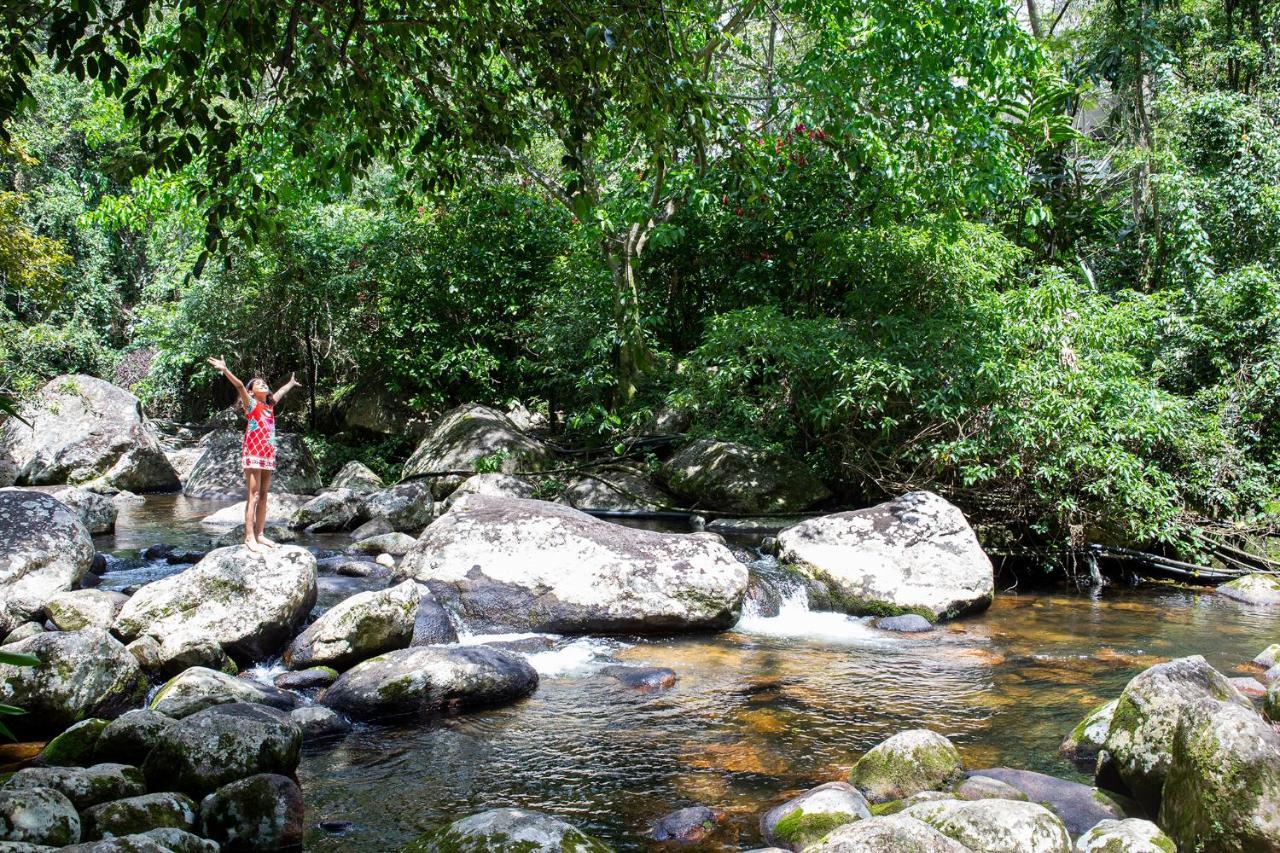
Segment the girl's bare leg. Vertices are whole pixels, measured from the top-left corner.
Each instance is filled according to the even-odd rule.
[[[259,509],[256,530],[256,538],[259,543],[268,548],[275,548],[279,545],[263,535],[268,504],[268,493],[273,472],[269,470],[258,471],[258,494],[259,498],[258,503]]]
[[[258,519],[260,515],[265,516],[265,502],[262,506],[262,511],[259,513],[260,489],[259,483],[262,470],[245,468],[247,494],[245,510],[245,545],[251,552],[260,553],[263,549],[257,538],[259,528]]]

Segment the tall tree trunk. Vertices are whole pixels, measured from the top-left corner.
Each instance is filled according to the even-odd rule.
[[[1036,0],[1026,0],[1026,5],[1029,25],[1031,32],[1035,38],[1040,39],[1044,38],[1044,34],[1038,7]]]
[[[622,407],[634,399],[640,377],[652,368],[652,356],[644,340],[640,303],[635,269],[637,257],[636,229],[632,228],[627,233],[606,238],[604,248],[613,277],[613,300],[615,331],[618,339],[615,367],[616,385],[614,399],[614,408]]]

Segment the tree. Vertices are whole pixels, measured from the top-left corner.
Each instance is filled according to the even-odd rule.
[[[272,178],[273,166],[291,156],[313,183],[344,188],[379,162],[390,161],[427,189],[455,185],[479,168],[521,171],[592,229],[613,275],[617,401],[628,401],[651,363],[635,276],[649,236],[683,204],[709,200],[699,182],[714,159],[751,160],[765,123],[809,122],[850,172],[901,200],[926,199],[935,207],[993,199],[1008,190],[1019,174],[1004,122],[1019,97],[1036,58],[1005,4],[999,0],[794,0],[776,6],[757,0],[693,0],[677,8],[656,0],[505,0],[413,8],[390,0],[268,2],[43,0],[9,8],[0,33],[10,63],[0,86],[0,128],[29,103],[28,80],[41,47],[65,70],[100,82],[123,101],[124,115],[136,124],[149,167],[171,173],[199,165],[195,197],[207,220],[203,260],[229,243],[272,228],[274,208],[288,185]],[[781,31],[786,64],[777,59]]]

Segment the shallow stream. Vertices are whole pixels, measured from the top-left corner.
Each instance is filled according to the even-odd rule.
[[[1163,659],[1197,653],[1228,675],[1280,636],[1280,616],[1205,592],[1152,585],[1138,590],[1108,590],[1100,596],[1002,592],[989,612],[921,635],[887,634],[853,617],[808,611],[802,594],[789,595],[778,617],[745,616],[734,630],[719,635],[677,639],[585,638],[556,642],[530,658],[543,679],[532,698],[510,707],[406,725],[361,725],[341,742],[307,747],[299,773],[308,808],[307,850],[392,850],[441,821],[498,806],[518,806],[552,813],[623,850],[659,849],[644,838],[651,823],[665,813],[696,803],[723,810],[728,818],[707,851],[758,847],[757,815],[789,794],[842,776],[863,751],[896,731],[925,725],[954,739],[968,767],[1013,766],[1088,781],[1056,751],[1061,740],[1089,709],[1115,696],[1135,673]],[[210,534],[197,521],[227,503],[154,496],[144,505],[121,510],[117,535],[99,538],[98,547],[119,556],[103,579],[107,589],[140,583],[183,568],[128,559],[152,543],[205,546]],[[675,688],[657,693],[637,693],[597,673],[608,662],[667,666],[680,674]],[[368,586],[369,580],[321,578],[321,605]],[[306,541],[317,547],[340,547],[345,536]],[[318,828],[320,821],[351,824],[335,833]],[[769,572],[767,557],[753,564],[753,571]]]

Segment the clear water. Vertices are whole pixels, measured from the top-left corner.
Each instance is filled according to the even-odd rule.
[[[443,820],[498,806],[520,806],[556,814],[624,851],[654,849],[644,835],[656,817],[698,803],[725,811],[726,823],[704,850],[747,849],[761,844],[756,825],[760,812],[791,794],[841,777],[867,747],[902,729],[927,725],[953,738],[970,767],[1008,765],[1085,780],[1057,751],[1060,740],[1088,710],[1116,695],[1131,676],[1161,659],[1199,653],[1229,675],[1280,635],[1280,615],[1203,592],[1154,585],[1137,591],[1116,590],[1097,596],[1052,593],[1000,594],[989,612],[921,635],[884,634],[860,619],[808,612],[801,594],[790,593],[778,617],[745,616],[735,630],[718,635],[676,639],[580,638],[559,641],[531,655],[542,681],[534,696],[511,707],[411,724],[361,725],[341,742],[307,747],[299,773],[308,807],[307,849],[330,851],[392,850]],[[636,693],[599,674],[601,665],[614,661],[672,667],[680,676],[675,688],[659,693]],[[155,506],[142,515],[148,522],[115,537],[133,549],[158,540],[159,524],[180,545],[190,526]],[[351,821],[351,827],[335,834],[319,829],[320,821]],[[525,637],[464,637],[464,643],[529,638]],[[769,573],[766,559],[753,564],[753,571]]]

